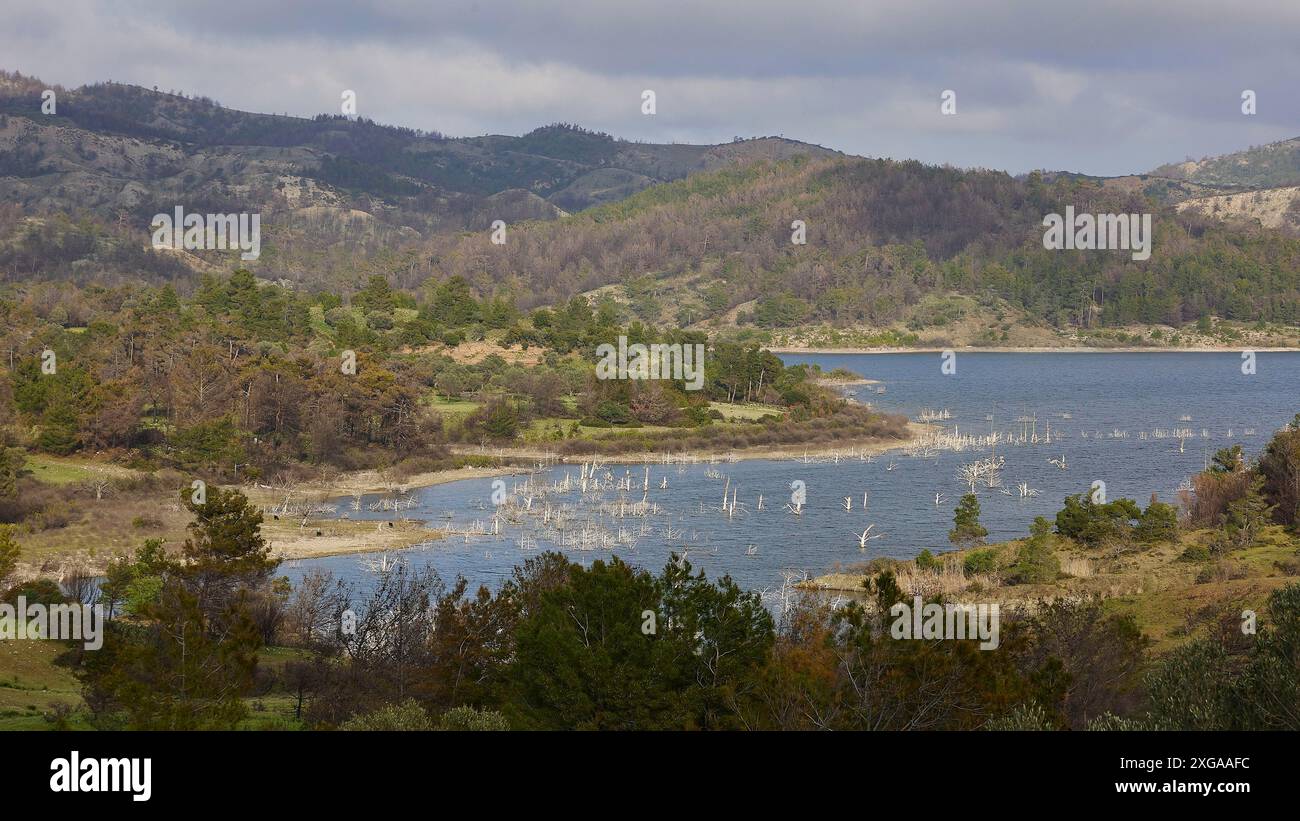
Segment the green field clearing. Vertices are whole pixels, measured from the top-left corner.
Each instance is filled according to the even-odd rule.
[[[709,403],[711,408],[719,411],[726,419],[755,420],[767,415],[783,416],[786,411],[780,407],[756,403],[731,403],[714,401]]]
[[[33,478],[46,483],[61,485],[88,480],[103,475],[105,470],[114,473],[124,470],[116,467],[107,468],[82,460],[68,459],[42,454],[29,454],[23,469],[31,472]]]
[[[0,730],[36,730],[51,729],[53,725],[44,717],[58,705],[77,707],[82,704],[80,684],[68,669],[55,663],[56,659],[68,650],[68,645],[62,642],[15,639],[0,641]],[[84,724],[74,716],[72,723],[74,727],[82,728]]]
[[[456,398],[448,398],[431,392],[427,398],[427,406],[441,415],[445,418],[458,418],[466,416],[478,409],[482,403],[475,401]]]

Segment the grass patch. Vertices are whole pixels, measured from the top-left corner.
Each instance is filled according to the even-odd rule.
[[[137,548],[150,538],[162,538],[172,546],[183,542],[187,534],[186,525],[192,520],[170,493],[160,492],[136,496],[107,496],[98,502],[91,496],[76,499],[66,505],[73,519],[64,526],[28,533],[20,530],[16,535],[22,550],[21,561],[37,564],[50,557],[86,556],[98,563],[119,552]]]
[[[102,475],[97,465],[81,460],[57,457],[44,454],[29,454],[23,469],[29,471],[33,477],[39,481],[51,484],[61,485],[90,480]]]
[[[480,408],[482,403],[476,401],[444,397],[432,392],[427,399],[427,406],[441,415],[445,419],[449,420],[454,418],[458,419],[467,416]]]
[[[521,438],[526,443],[542,443],[562,440],[568,438],[574,424],[577,420],[571,418],[551,417],[532,419],[521,432]]]
[[[756,420],[768,415],[784,416],[786,410],[777,406],[755,403],[733,403],[713,401],[709,403],[710,408],[719,411],[726,420]]]
[[[69,649],[64,642],[24,640],[0,640],[0,730],[49,730],[52,725],[43,717],[60,704],[75,709],[82,707],[81,686],[70,670],[54,663],[56,659]],[[84,719],[73,718],[72,725],[79,729],[84,727]]]

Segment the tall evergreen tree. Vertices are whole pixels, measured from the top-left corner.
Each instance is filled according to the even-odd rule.
[[[982,526],[979,520],[980,510],[978,499],[974,493],[968,493],[963,496],[956,507],[954,515],[954,527],[949,533],[949,540],[954,544],[964,547],[969,547],[982,543],[984,538],[988,535],[988,530]]]

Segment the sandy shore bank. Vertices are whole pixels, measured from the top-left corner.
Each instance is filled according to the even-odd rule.
[[[313,519],[303,528],[297,523],[271,521],[263,525],[263,534],[270,546],[273,556],[287,560],[397,550],[441,539],[446,535],[440,531],[428,528],[425,522],[420,520],[384,521],[361,521],[325,519]]]
[[[413,475],[399,481],[372,470],[347,473],[325,480],[303,483],[289,491],[260,485],[238,487],[264,514],[262,532],[275,556],[286,560],[396,550],[441,539],[445,535],[419,519],[361,521],[325,516],[310,516],[304,524],[300,517],[290,516],[277,517],[273,512],[289,495],[290,503],[321,503],[355,495],[394,491],[402,494],[418,488],[471,479],[526,474],[528,470],[516,467],[468,467]]]
[[[867,378],[861,378],[843,379],[825,378],[815,379],[813,383],[825,387],[838,388],[866,385],[875,385],[880,384],[880,380]]]
[[[306,482],[294,487],[292,492],[264,485],[241,485],[237,488],[256,504],[265,508],[281,504],[288,493],[292,501],[322,502],[352,495],[391,492],[404,492],[414,488],[425,487],[468,479],[527,474],[529,469],[517,466],[496,467],[468,467],[416,474],[400,479],[386,477],[379,471],[369,470],[344,473],[326,480]]]

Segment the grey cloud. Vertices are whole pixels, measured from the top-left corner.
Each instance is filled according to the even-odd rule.
[[[1104,174],[1138,172],[1186,156],[1219,153],[1297,135],[1300,6],[1292,1],[1257,0],[1220,7],[1167,0],[1101,0],[1085,4],[947,0],[892,2],[714,0],[503,2],[374,0],[354,4],[224,0],[160,3],[70,0],[55,7],[1,0],[0,64],[65,85],[109,79],[206,95],[238,108],[305,115],[336,110],[342,88],[357,90],[362,113],[377,120],[455,134],[518,133],[555,120],[571,121],[633,139],[707,141],[775,133],[861,154],[1022,171],[1041,166]],[[656,89],[660,114],[647,118],[638,113],[641,88]],[[939,94],[948,87],[958,91],[958,117],[939,116]],[[1246,87],[1259,92],[1259,115],[1241,116],[1238,95]]]

